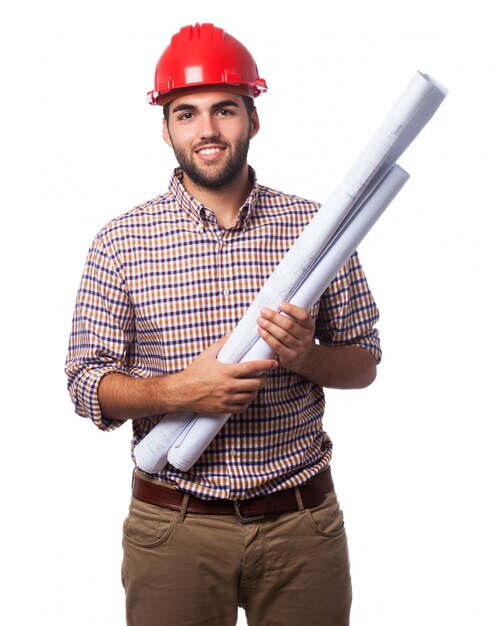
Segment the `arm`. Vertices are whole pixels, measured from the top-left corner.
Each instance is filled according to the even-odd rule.
[[[265,372],[278,364],[271,359],[229,366],[217,361],[216,357],[226,338],[222,339],[206,349],[183,371],[175,374],[152,377],[140,364],[129,365],[126,355],[135,338],[135,324],[134,311],[126,290],[124,277],[120,274],[101,236],[97,236],[89,252],[77,298],[66,364],[69,390],[77,411],[80,415],[91,418],[100,429],[109,430],[119,427],[126,419],[153,416],[173,411],[188,410],[210,413],[239,413],[244,411],[266,381]]]
[[[323,346],[315,344],[310,351],[309,357],[305,362],[302,369],[297,373],[321,386],[339,389],[357,389],[369,386],[376,378],[377,366],[374,356],[366,349],[354,345],[332,346]]]
[[[210,346],[203,352],[184,370],[175,374],[142,379],[129,377],[120,373],[109,374],[102,379],[98,389],[98,398],[102,412],[106,418],[123,421],[128,419],[179,411],[189,411],[212,414],[237,413],[244,412],[266,381],[266,372],[279,365],[274,359],[254,361],[238,364],[224,364],[217,360],[217,355],[228,337],[228,335]]]
[[[373,355],[367,350],[354,345],[340,345],[336,346],[318,345],[314,343],[315,324],[308,311],[288,303],[282,303],[279,308],[291,317],[287,317],[269,309],[262,309],[258,322],[260,335],[274,351],[281,365],[320,386],[344,389],[365,387],[372,383],[376,376],[376,361]]]
[[[77,413],[82,416],[91,419],[100,430],[112,430],[120,426],[122,422],[105,419],[101,412],[97,394],[97,390],[103,377],[117,373],[130,374],[136,377],[145,374],[137,368],[130,372],[126,359],[126,353],[133,341],[135,330],[134,316],[123,278],[117,271],[103,237],[99,234],[94,240],[87,256],[74,311],[65,369],[68,379],[68,389]]]

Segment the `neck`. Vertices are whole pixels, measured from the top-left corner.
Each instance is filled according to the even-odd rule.
[[[199,186],[190,179],[187,174],[183,173],[183,184],[188,193],[212,211],[216,216],[219,225],[225,228],[229,228],[235,224],[237,220],[240,208],[249,194],[252,187],[252,182],[249,175],[249,167],[246,165],[235,179],[228,184],[218,189],[212,189]]]

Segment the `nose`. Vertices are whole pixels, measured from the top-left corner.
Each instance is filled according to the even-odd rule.
[[[202,122],[200,128],[200,137],[203,139],[213,139],[214,137],[218,137],[219,132],[214,117],[210,113],[206,112],[206,114],[202,116]]]

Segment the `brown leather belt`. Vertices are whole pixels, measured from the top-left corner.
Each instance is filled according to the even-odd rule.
[[[290,488],[263,496],[244,500],[226,500],[221,499],[203,500],[190,494],[186,512],[191,513],[215,515],[229,515],[238,517],[242,522],[250,521],[268,516],[299,510],[299,506],[294,488]],[[182,508],[185,494],[177,489],[144,480],[135,472],[132,495],[137,499],[159,507],[178,510]],[[332,491],[334,487],[331,475],[330,468],[311,478],[308,482],[298,487],[304,508],[310,508],[318,506],[323,500],[328,492]]]

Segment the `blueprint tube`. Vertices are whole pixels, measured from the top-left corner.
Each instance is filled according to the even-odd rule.
[[[309,310],[329,285],[364,237],[408,179],[409,175],[400,166],[394,165],[387,173],[375,192],[358,212],[345,224],[344,228],[327,249],[305,279],[288,300],[292,303]],[[183,431],[179,433],[176,440],[170,448],[167,457],[168,462],[185,472],[195,463],[226,422],[230,415],[217,415],[203,416],[196,414],[187,422]],[[269,358],[273,357],[273,351],[258,335],[258,339],[247,353],[242,357],[241,361]],[[223,361],[220,350],[218,358]]]
[[[374,192],[349,215],[301,284],[296,286],[295,292],[290,294],[289,301],[303,308],[310,309],[319,298],[370,229],[387,207],[409,177],[403,169],[395,164],[378,183]],[[192,466],[229,418],[231,414],[201,415],[190,412],[180,412],[168,415],[135,447],[135,457],[139,466],[145,471],[152,473],[160,471],[167,461],[179,469],[186,471]],[[257,338],[240,361],[245,361],[272,358],[274,352],[257,334]],[[228,362],[222,356],[222,350],[217,357],[224,362]]]
[[[367,205],[366,199],[374,197],[376,191],[392,174],[388,174],[396,160],[406,149],[434,114],[446,95],[446,90],[427,75],[417,73],[394,106],[384,122],[328,201],[320,208],[268,279],[220,352],[218,358],[225,362],[238,362],[256,357],[249,352],[258,341],[257,318],[262,307],[277,308],[281,301],[296,301],[290,298],[304,282],[312,269],[328,250],[335,236],[358,209]],[[175,455],[175,450],[181,449],[187,442],[196,439],[194,426],[198,421],[192,411],[166,416],[135,448],[135,459],[141,468],[151,473],[162,470],[167,460],[185,470],[193,455]],[[210,422],[217,423],[221,416],[203,416]]]

